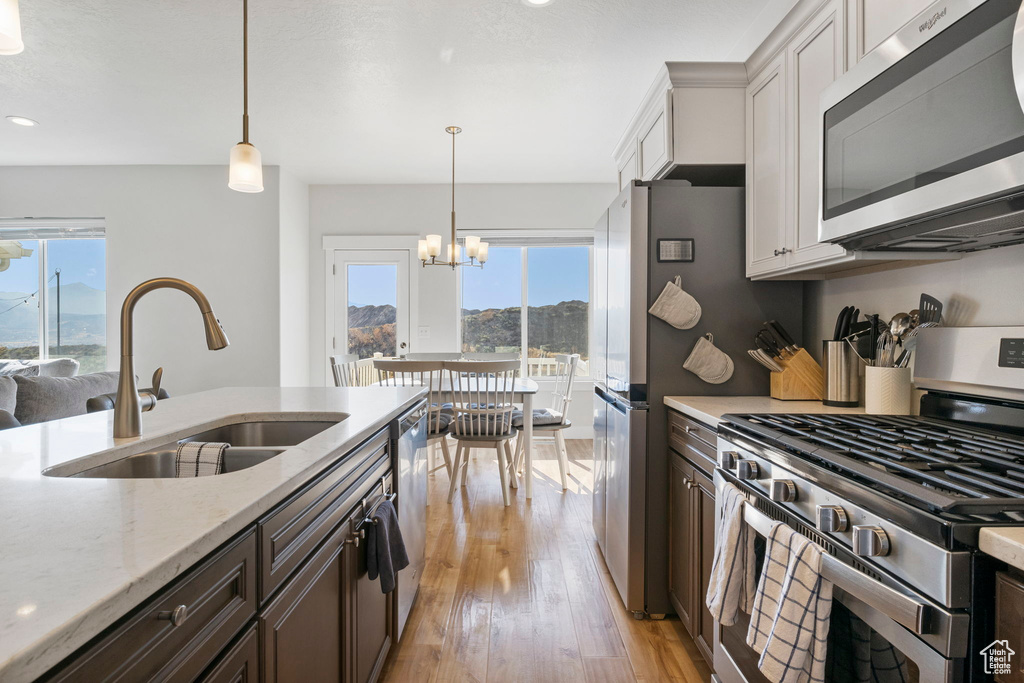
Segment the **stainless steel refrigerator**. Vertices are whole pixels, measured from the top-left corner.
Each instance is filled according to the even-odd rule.
[[[769,374],[746,354],[764,321],[777,319],[799,341],[802,334],[802,285],[798,282],[753,282],[745,278],[744,187],[692,187],[688,181],[666,180],[632,184],[621,192],[595,227],[593,314],[591,362],[594,379],[595,470],[593,524],[604,559],[626,608],[639,618],[646,614],[660,616],[672,611],[668,597],[668,506],[669,454],[665,395],[768,395]],[[679,330],[647,313],[667,282],[681,275],[683,288],[697,299],[703,311],[699,323],[689,330]],[[723,384],[708,384],[681,367],[698,338],[712,332],[715,344],[732,358],[735,368],[732,378]]]

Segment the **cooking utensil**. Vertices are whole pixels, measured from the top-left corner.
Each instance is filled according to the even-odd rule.
[[[764,351],[759,349],[755,352],[765,366],[774,372],[782,372],[785,368],[774,360],[774,358]]]
[[[757,350],[750,349],[752,350],[748,350],[748,355],[757,362],[767,369],[772,370],[773,372],[773,368],[766,363],[758,354]]]
[[[919,319],[921,323],[928,322],[940,323],[943,305],[939,300],[923,292],[920,297],[919,308]]]
[[[896,345],[896,338],[889,330],[885,330],[878,339],[876,357],[874,365],[877,367],[893,367]]]
[[[877,356],[877,350],[879,318],[879,314],[873,314],[870,318],[871,327],[869,329],[869,345],[868,354],[869,364],[873,366]]]
[[[897,313],[890,321],[889,330],[896,343],[901,343],[903,337],[911,328],[911,319],[909,313]]]
[[[845,335],[844,331],[848,329],[849,321],[855,309],[852,305],[847,307],[844,307],[838,315],[834,331],[833,341],[841,341]]]
[[[764,323],[765,328],[778,340],[780,347],[791,353],[796,353],[800,348],[795,342],[791,335],[787,332],[783,326],[773,319]]]

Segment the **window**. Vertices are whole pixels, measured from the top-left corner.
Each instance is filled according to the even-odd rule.
[[[373,357],[375,353],[380,353],[385,357],[396,357],[397,284],[398,266],[387,264],[348,264],[346,270],[348,299],[347,304],[348,326],[348,353],[357,354],[360,359]]]
[[[52,227],[43,221],[36,226],[21,221],[17,228],[0,224],[0,359],[31,360],[72,357],[80,362],[80,373],[103,371],[106,367],[105,241],[102,228],[93,225]]]
[[[554,373],[554,357],[561,353],[579,353],[582,358],[576,374],[583,377],[588,374],[590,278],[590,247],[585,244],[560,244],[556,246],[534,246],[525,238],[526,246],[513,246],[511,240],[491,240],[503,246],[492,246],[489,251],[489,259],[484,269],[462,268],[462,352],[485,353],[518,352],[525,357],[527,376],[542,377]]]

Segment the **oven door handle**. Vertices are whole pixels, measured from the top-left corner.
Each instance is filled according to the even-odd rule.
[[[929,605],[892,588],[845,564],[831,555],[822,553],[821,575],[836,586],[918,635],[923,635],[927,633]],[[744,521],[761,535],[767,537],[774,521],[747,502],[743,507]]]

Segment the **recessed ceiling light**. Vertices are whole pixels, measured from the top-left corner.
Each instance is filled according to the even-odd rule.
[[[33,126],[37,126],[38,122],[32,119],[26,117],[18,116],[6,116],[6,119],[12,123],[22,126],[32,127]]]
[[[552,4],[553,0],[522,0],[523,4],[524,4],[530,7],[543,7]]]

